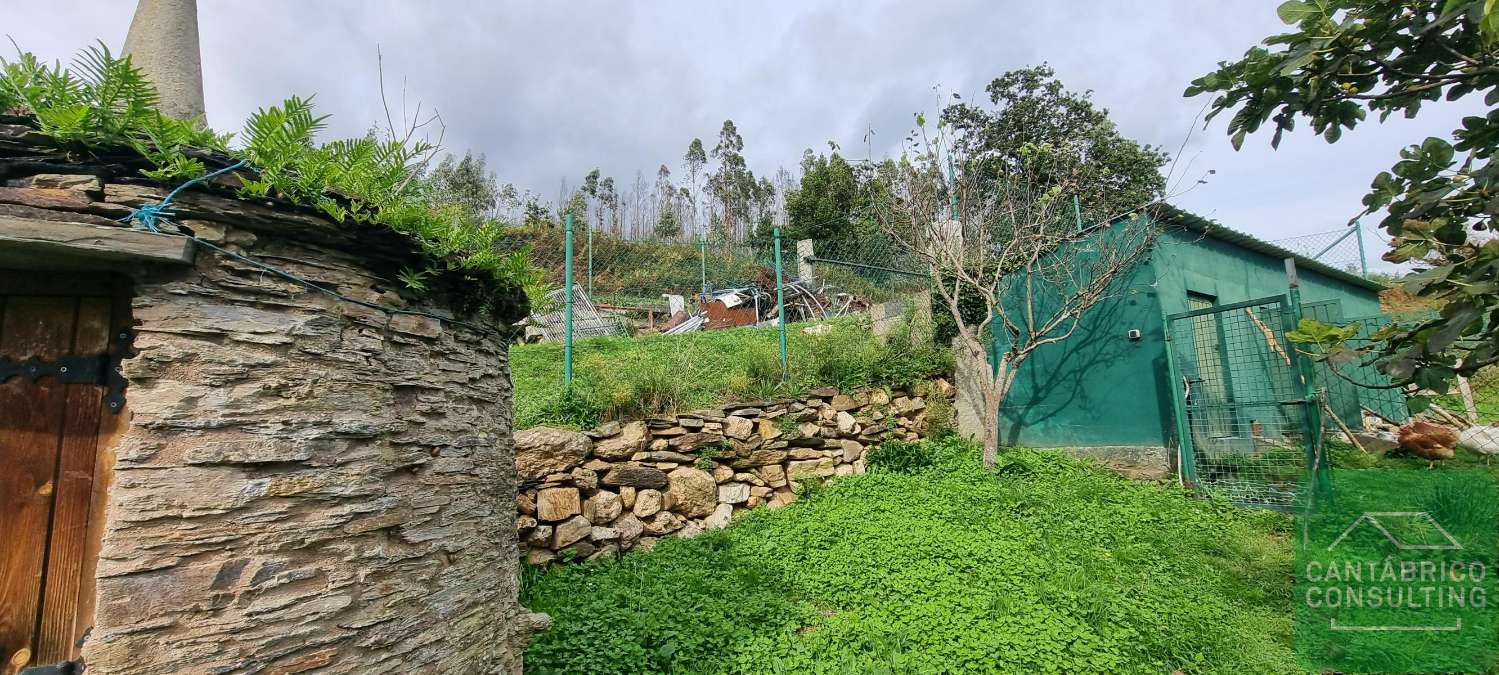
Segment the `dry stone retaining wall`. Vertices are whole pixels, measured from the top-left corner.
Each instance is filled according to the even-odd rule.
[[[864,390],[845,395],[833,389],[820,389],[801,399],[740,403],[678,415],[624,423],[612,422],[585,432],[538,427],[516,433],[516,464],[523,488],[517,498],[517,531],[525,559],[532,565],[544,565],[562,559],[593,559],[633,549],[650,550],[661,536],[689,537],[727,525],[736,513],[759,507],[776,508],[796,500],[795,482],[864,473],[868,448],[887,439],[917,440],[926,428],[926,398],[907,391]],[[954,390],[944,379],[922,387],[930,395],[950,397]]]

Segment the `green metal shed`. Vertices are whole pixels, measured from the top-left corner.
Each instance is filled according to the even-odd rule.
[[[1320,263],[1180,209],[1165,206],[1152,214],[1161,230],[1145,261],[1120,281],[1122,292],[1088,309],[1070,340],[1040,348],[1024,364],[1000,413],[1001,441],[1010,445],[1075,449],[1101,458],[1145,454],[1176,461],[1182,433],[1225,448],[1237,442],[1253,451],[1255,439],[1288,422],[1274,409],[1292,382],[1291,356],[1284,334],[1290,314],[1279,301],[1289,290],[1285,259],[1296,260],[1303,316],[1338,323],[1358,321],[1370,328],[1383,322],[1378,294],[1385,287],[1358,275]],[[1330,407],[1352,428],[1361,424],[1360,406],[1373,408],[1392,418],[1405,417],[1403,401],[1375,400],[1362,390],[1323,372],[1316,380],[1327,388]],[[1184,425],[1181,401],[1237,401],[1240,409],[1199,411]],[[1189,344],[1176,346],[1177,363],[1169,363],[1169,325],[1183,326]],[[1252,398],[1266,409],[1258,411],[1243,409]]]

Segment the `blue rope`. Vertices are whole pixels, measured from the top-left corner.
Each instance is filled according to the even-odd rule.
[[[171,191],[159,202],[144,204],[134,210],[128,215],[120,219],[120,223],[133,220],[138,224],[132,228],[146,230],[159,233],[163,232],[157,221],[166,222],[172,216],[177,215],[168,209],[175,196],[185,189],[236,169],[246,166],[247,160],[241,160],[233,164],[208,174],[187,181]]]

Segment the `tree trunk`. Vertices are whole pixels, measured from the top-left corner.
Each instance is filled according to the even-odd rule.
[[[980,399],[982,403],[982,448],[982,460],[985,468],[993,468],[997,463],[1000,442],[998,413],[1007,393],[1009,379],[1007,373],[1012,364],[1002,363],[998,369],[990,360],[988,350],[984,348],[980,338],[964,333],[958,338],[959,348],[966,349],[973,358],[982,365],[982,377],[973,378],[980,388]]]
[[[993,469],[996,465],[999,448],[999,424],[998,415],[1002,399],[998,394],[996,384],[992,379],[986,380],[983,394],[985,418],[983,441],[983,450],[982,457],[985,468]],[[989,365],[986,358],[985,365]]]

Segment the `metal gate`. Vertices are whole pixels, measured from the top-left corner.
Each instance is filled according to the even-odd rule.
[[[1276,296],[1218,306],[1209,297],[1192,297],[1191,311],[1166,316],[1167,351],[1173,390],[1173,404],[1183,478],[1190,485],[1223,496],[1240,505],[1287,509],[1295,506],[1296,488],[1317,452],[1319,414],[1311,400],[1306,365],[1284,334],[1295,322],[1296,297]]]

